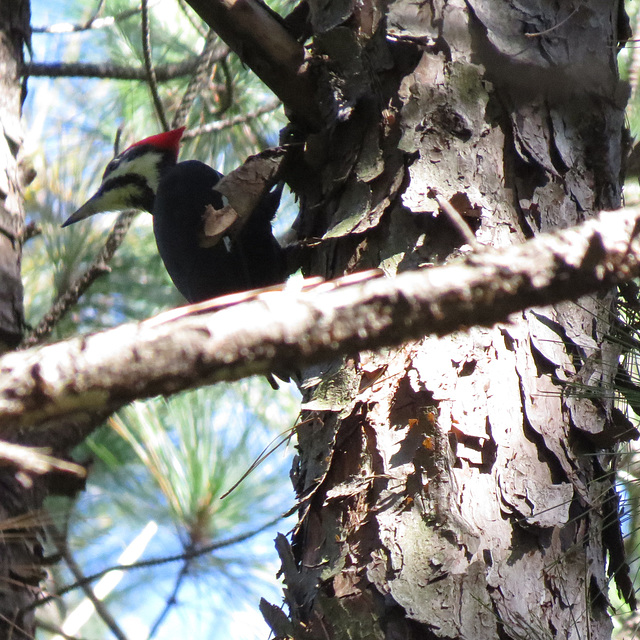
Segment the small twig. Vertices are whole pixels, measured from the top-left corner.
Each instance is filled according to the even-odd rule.
[[[432,190],[432,196],[437,202],[440,208],[446,215],[466,241],[474,250],[478,250],[480,246],[475,236],[462,216],[450,202]]]
[[[101,12],[104,7],[105,0],[98,0],[98,3],[96,8],[91,17],[87,22],[90,23],[97,19]]]
[[[23,626],[17,624],[16,620],[18,619],[17,616],[10,618],[6,615],[0,614],[0,620],[4,622],[8,627],[8,631],[7,640],[21,640],[22,638],[31,639],[32,637],[31,633]],[[14,636],[14,631],[18,632]]]
[[[24,608],[20,613],[39,607],[61,597],[69,592],[92,582],[115,570],[127,571],[132,569],[147,568],[184,560],[191,559],[208,554],[214,551],[241,543],[261,533],[271,527],[285,516],[281,514],[255,530],[241,534],[175,555],[149,559],[126,565],[117,564],[85,577],[60,589],[57,593],[44,597]]]
[[[225,88],[223,94],[224,102],[217,108],[213,114],[217,117],[219,117],[225,113],[233,104],[234,88],[233,78],[226,59],[222,59],[219,63],[225,79]]]
[[[167,599],[161,612],[151,627],[146,640],[151,640],[155,636],[161,625],[173,606],[177,603],[177,595],[184,579],[187,575],[192,562],[193,558],[186,557],[176,579],[173,590]],[[189,548],[186,548],[185,554],[189,554]]]
[[[237,115],[231,118],[212,122],[196,127],[190,129],[183,134],[183,139],[194,138],[201,135],[213,132],[217,132],[241,124],[245,123],[260,116],[274,111],[280,107],[282,103],[279,101],[273,101],[248,114]]]
[[[136,210],[129,210],[120,214],[103,247],[93,262],[82,275],[71,284],[65,293],[58,298],[47,313],[38,324],[23,340],[20,347],[25,348],[33,346],[48,336],[56,325],[66,314],[72,305],[74,305],[89,287],[99,276],[109,271],[108,264],[123,240],[137,212]]]
[[[144,62],[147,75],[147,79],[151,93],[155,109],[164,131],[169,131],[169,126],[158,91],[156,75],[153,67],[151,49],[149,19],[147,0],[142,0],[141,7],[141,24],[142,42]]]
[[[38,236],[42,234],[42,227],[37,223],[32,221],[25,226],[21,239],[22,242],[25,243],[31,239]]]
[[[549,28],[539,32],[529,33],[525,33],[524,35],[529,38],[538,37],[545,35],[559,28],[572,18],[582,6],[581,1],[571,12],[571,13],[562,20]]]
[[[126,635],[122,631],[102,601],[98,599],[88,583],[84,583],[81,588],[94,607],[96,612],[118,640],[128,640]],[[82,571],[76,562],[68,547],[67,543],[55,526],[51,525],[54,543],[76,580],[80,581],[84,579]]]
[[[62,34],[79,32],[111,26],[116,23],[134,16],[141,11],[140,7],[127,10],[113,16],[97,17],[99,9],[95,12],[93,17],[83,23],[69,23],[63,22],[41,27],[31,27],[32,33],[53,34]],[[101,1],[100,5],[104,4]]]
[[[264,461],[283,444],[292,438],[294,432],[298,425],[298,423],[292,427],[287,429],[283,432],[274,438],[269,443],[256,458],[242,475],[238,481],[234,483],[230,489],[220,496],[221,500],[226,498],[230,494]]]

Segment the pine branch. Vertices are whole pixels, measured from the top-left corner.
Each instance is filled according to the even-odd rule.
[[[26,351],[10,353],[0,358],[0,435],[20,433],[21,442],[45,444],[48,433],[59,446],[85,435],[99,420],[134,399],[164,395],[217,382],[325,361],[330,357],[399,344],[431,334],[444,335],[473,325],[488,326],[507,320],[510,314],[535,306],[548,305],[606,289],[640,274],[640,208],[607,212],[579,226],[539,237],[522,244],[499,250],[483,249],[446,266],[405,272],[392,279],[358,274],[297,291],[274,288],[253,293],[232,295],[148,320]],[[194,311],[204,309],[210,311],[197,316]]]
[[[209,80],[213,66],[219,59],[215,53],[220,41],[212,30],[208,31],[203,49],[198,59],[198,63],[182,98],[179,106],[172,119],[172,128],[177,128],[186,124],[189,112],[197,95],[201,92]]]
[[[152,625],[148,634],[147,640],[153,640],[170,611],[177,603],[177,596],[184,580],[187,576],[192,562],[192,558],[185,558],[176,578],[173,589],[166,601],[162,610]]]
[[[125,20],[140,13],[140,7],[132,9],[126,10],[116,15],[100,17],[98,16],[99,10],[88,20],[83,23],[57,23],[41,27],[36,26],[31,29],[32,33],[53,34],[58,34],[75,33],[95,29],[99,29],[110,26],[120,21]]]
[[[23,65],[23,75],[33,77],[80,77],[101,79],[136,80],[147,81],[147,70],[143,67],[134,67],[105,63],[67,63],[59,62],[53,63],[34,62]],[[165,82],[180,77],[192,75],[198,66],[199,57],[193,57],[179,63],[162,65],[155,68],[157,82]],[[228,53],[226,47],[218,50],[215,55],[215,60],[223,59]]]
[[[163,131],[169,131],[169,126],[158,91],[156,73],[152,61],[148,7],[147,0],[142,0],[141,7],[141,26],[142,44],[144,63],[148,83],[154,106],[162,127]]]
[[[305,61],[304,47],[289,33],[282,19],[265,4],[256,0],[187,0],[189,4],[198,14],[258,76],[290,110],[293,120],[303,124],[314,131],[323,125],[315,90],[315,83],[310,76],[309,68]]]
[[[93,605],[97,614],[118,640],[127,640],[127,637],[121,629],[102,601],[97,598],[90,585],[85,583],[82,588],[86,596]],[[50,525],[54,542],[59,552],[65,561],[69,569],[78,581],[82,580],[84,576],[80,567],[75,560],[69,549],[66,540],[59,531],[52,525]]]
[[[222,120],[218,120],[201,125],[188,130],[183,134],[183,139],[187,139],[213,132],[218,132],[231,127],[246,123],[258,117],[274,111],[280,107],[281,103],[278,100],[268,103],[248,114],[241,114]]]
[[[125,565],[119,564],[110,566],[100,571],[82,578],[60,589],[55,593],[41,598],[28,606],[21,613],[40,607],[63,596],[67,593],[95,581],[113,571],[127,571],[136,569],[153,567],[180,561],[193,560],[204,555],[208,555],[215,551],[235,545],[250,539],[270,528],[287,515],[279,515],[258,528],[229,538],[222,539],[201,547],[190,547],[182,553],[175,555],[152,558]]]

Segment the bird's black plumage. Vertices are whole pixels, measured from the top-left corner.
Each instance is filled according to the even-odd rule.
[[[209,206],[218,209],[223,207],[222,195],[213,189],[223,175],[201,162],[192,160],[177,163],[180,140],[184,131],[184,127],[152,136],[133,144],[110,161],[106,168],[98,191],[65,222],[66,226],[103,211],[139,208],[152,212],[155,237],[160,255],[170,276],[177,288],[189,302],[196,302],[222,295],[282,283],[286,277],[284,252],[272,234],[271,222],[279,205],[281,188],[266,193],[237,229],[230,229],[227,237],[220,238],[214,246],[204,248],[204,218]]]
[[[159,253],[175,286],[189,302],[194,303],[218,296],[282,283],[286,276],[285,253],[273,235],[271,223],[279,205],[282,188],[276,188],[262,196],[255,208],[243,221],[240,229],[229,229],[228,235],[209,248],[204,246],[204,220],[209,208],[220,209],[224,205],[222,195],[213,189],[223,176],[200,161],[177,162],[180,140],[184,131],[183,127],[146,138],[132,145],[113,159],[106,167],[100,187],[94,195],[69,217],[63,226],[72,224],[100,212],[136,208],[147,210],[153,215],[153,227]],[[272,376],[267,376],[273,386],[277,388]],[[287,380],[288,374],[277,374]]]
[[[280,190],[266,194],[235,237],[221,239],[212,247],[202,247],[203,227],[207,204],[218,210],[223,206],[222,196],[213,188],[223,176],[203,162],[191,160],[179,163],[168,169],[160,179],[153,207],[153,226],[158,249],[167,270],[176,287],[189,302],[196,302],[225,294],[271,285],[283,281],[285,277],[284,252],[272,234],[271,222],[279,205]]]

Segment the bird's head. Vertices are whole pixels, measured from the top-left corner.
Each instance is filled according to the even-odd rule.
[[[179,145],[185,126],[177,129],[149,137],[135,143],[111,160],[105,169],[100,187],[94,195],[65,221],[62,227],[67,226],[97,213],[108,211],[117,211],[133,208],[142,209],[152,212],[155,196],[161,177],[165,171],[176,164],[179,150]]]

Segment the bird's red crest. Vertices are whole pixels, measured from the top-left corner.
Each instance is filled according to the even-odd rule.
[[[151,136],[132,144],[129,148],[142,145],[150,145],[161,150],[174,151],[177,159],[179,148],[179,144],[186,127],[183,127]]]

